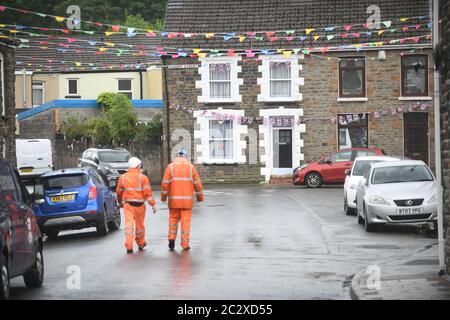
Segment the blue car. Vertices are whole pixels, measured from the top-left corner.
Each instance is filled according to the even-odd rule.
[[[66,169],[46,173],[41,176],[38,182],[34,187],[34,208],[40,230],[50,238],[56,238],[61,230],[74,230],[92,227],[96,227],[98,235],[104,235],[108,234],[109,230],[115,230],[119,229],[121,222],[120,210],[117,201],[115,193],[113,191],[114,185],[108,186],[105,181],[95,169],[90,167]]]

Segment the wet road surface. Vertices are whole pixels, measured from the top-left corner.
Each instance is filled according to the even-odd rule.
[[[119,231],[112,232],[106,237],[97,236],[94,228],[71,232],[64,232],[55,240],[45,242],[44,250],[45,266],[45,279],[43,288],[26,290],[21,277],[11,280],[11,299],[298,299],[350,299],[348,287],[353,275],[369,265],[405,258],[412,254],[436,245],[435,237],[421,233],[415,226],[386,226],[376,233],[367,233],[357,224],[355,216],[346,216],[343,212],[342,187],[330,187],[314,190],[299,187],[235,186],[217,187],[207,186],[205,192],[205,202],[195,206],[191,227],[191,251],[181,251],[178,236],[176,251],[170,252],[167,245],[168,209],[158,201],[159,212],[155,216],[148,209],[146,220],[146,235],[148,246],[144,251],[127,256],[124,246],[124,222]],[[74,286],[74,270],[80,271],[80,288]]]

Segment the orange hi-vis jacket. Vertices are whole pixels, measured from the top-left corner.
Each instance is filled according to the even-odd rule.
[[[116,190],[117,196],[119,203],[124,202],[146,203],[144,202],[148,201],[151,206],[155,206],[155,201],[153,196],[153,192],[151,188],[149,179],[145,175],[141,174],[140,169],[136,168],[132,168],[126,173],[124,175],[120,176]]]
[[[193,209],[194,197],[196,196],[198,202],[203,201],[203,187],[197,171],[194,165],[193,165],[185,158],[181,157],[177,157],[166,169],[161,186],[161,200],[166,201],[168,197],[168,204],[169,208],[180,209]]]

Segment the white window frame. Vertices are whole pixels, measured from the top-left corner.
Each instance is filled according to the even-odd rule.
[[[196,88],[201,89],[202,93],[197,99],[199,103],[233,103],[242,102],[242,97],[239,93],[239,86],[243,84],[243,79],[238,78],[238,73],[240,73],[242,69],[241,66],[238,66],[238,61],[241,61],[242,57],[238,56],[239,57],[209,57],[200,59],[201,64],[198,71],[201,76],[201,80],[196,81]],[[230,64],[230,98],[224,99],[211,98],[210,87],[210,64],[223,64]]]
[[[213,119],[208,119],[209,123],[208,122],[209,132],[209,136],[208,140],[209,148],[209,156],[211,160],[217,160],[215,161],[225,162],[231,159],[234,159],[235,155],[234,154],[235,150],[234,149],[234,142],[233,133],[230,138],[218,138],[212,139],[210,135],[211,131],[211,124],[213,121],[217,122],[221,120]],[[232,145],[231,158],[211,158],[211,142],[215,142],[213,141],[221,141],[223,142],[230,141],[232,142],[231,147]],[[234,124],[235,123],[230,120],[223,120],[226,121],[230,121],[231,123],[231,127],[232,133],[234,130]]]
[[[194,130],[195,148],[196,154],[194,158],[197,164],[246,164],[246,152],[247,144],[245,137],[248,133],[248,127],[239,123],[238,117],[244,117],[244,110],[235,110],[218,108],[213,110],[211,109],[206,111],[200,110],[194,111],[194,118],[196,118],[196,129]],[[233,144],[232,159],[216,159],[210,157],[210,126],[211,120],[217,120],[214,116],[214,112],[220,114],[234,116],[234,119],[232,127],[233,132],[232,134]]]
[[[291,61],[272,61],[269,65],[269,90],[269,94],[270,98],[283,98],[281,99],[287,98],[291,98],[292,96],[292,71],[293,73],[292,66],[290,62]],[[276,79],[271,77],[271,68],[273,63],[283,63],[288,64],[290,71],[289,69],[290,77],[288,78],[280,79]],[[280,97],[276,97],[272,95],[272,82],[287,82],[285,81],[289,81],[290,90],[290,95],[284,97],[278,96]]]
[[[129,99],[133,99],[133,79],[131,78],[118,78],[117,81],[117,85],[118,91],[117,91],[120,95],[120,93],[125,94],[131,93],[131,98]],[[124,80],[129,81],[130,81],[130,90],[120,90],[119,82]]]
[[[258,58],[262,60],[262,64],[258,67],[258,71],[263,75],[257,81],[261,88],[260,94],[258,94],[258,102],[291,102],[302,101],[303,99],[302,93],[300,93],[299,86],[304,86],[304,78],[299,76],[299,71],[302,71],[302,66],[298,61],[304,59],[304,55],[293,55],[289,57],[286,57],[282,55],[262,55]],[[291,67],[291,97],[271,97],[270,86],[271,81],[270,74],[270,65],[274,62],[289,62]]]
[[[45,102],[45,82],[41,80],[36,80],[32,81],[32,106],[32,107],[36,107],[40,105],[41,104],[36,104],[34,100],[34,93],[33,91],[36,89],[41,89],[42,91],[42,104],[46,103]],[[40,84],[38,85],[33,84],[33,82],[40,82]]]
[[[67,96],[80,96],[79,79],[77,78],[67,78]],[[75,93],[70,93],[70,84],[69,86],[70,81],[76,81],[77,85],[77,92]]]

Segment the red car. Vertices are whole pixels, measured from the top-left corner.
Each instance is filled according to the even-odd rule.
[[[351,148],[349,149],[345,149],[339,150],[332,154],[324,157],[319,160],[312,163],[303,165],[295,169],[293,173],[293,181],[294,185],[305,185],[311,188],[318,188],[322,186],[322,184],[344,183],[345,179],[345,171],[351,168],[355,158],[363,156],[381,156],[386,155],[382,149],[374,148]]]

